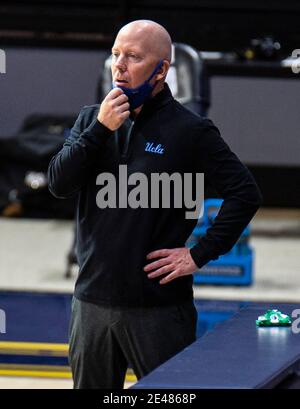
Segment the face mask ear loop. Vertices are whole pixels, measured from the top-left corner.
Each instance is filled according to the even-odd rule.
[[[162,66],[163,64],[163,60],[160,60],[160,61],[153,71],[149,78],[146,80],[148,84],[157,72]],[[156,87],[159,81],[160,80],[156,80],[153,86],[153,90]]]
[[[148,79],[147,78],[147,82],[151,81],[151,80],[157,72],[162,66],[163,64],[163,60],[160,60],[160,61],[156,67],[154,69],[152,73]],[[156,85],[158,81],[158,79],[155,84]]]

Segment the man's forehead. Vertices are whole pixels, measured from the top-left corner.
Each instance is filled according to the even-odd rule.
[[[117,41],[117,39],[116,38],[114,45],[113,43],[112,49],[117,49],[121,48],[123,49],[135,51],[135,50],[138,51],[142,50],[144,48],[141,42],[139,41]]]
[[[121,47],[140,50],[143,50],[151,48],[151,42],[152,44],[149,34],[147,35],[146,31],[137,30],[139,31],[122,32],[121,30],[117,36],[114,43],[113,48]]]

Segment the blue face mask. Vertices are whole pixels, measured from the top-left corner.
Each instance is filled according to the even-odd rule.
[[[129,88],[121,86],[116,86],[113,82],[113,88],[119,88],[123,90],[124,94],[128,97],[128,101],[130,105],[130,110],[132,111],[143,104],[148,97],[150,96],[156,85],[156,83],[153,85],[150,84],[150,82],[153,77],[162,66],[163,64],[163,60],[161,60],[155,68],[151,75],[139,86],[135,88]]]

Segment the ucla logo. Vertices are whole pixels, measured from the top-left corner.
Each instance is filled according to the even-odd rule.
[[[159,154],[163,154],[164,153],[164,149],[161,144],[157,144],[156,146],[153,142],[147,142],[146,145],[145,151],[148,152]]]

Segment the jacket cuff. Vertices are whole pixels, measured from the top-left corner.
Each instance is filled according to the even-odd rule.
[[[81,137],[97,145],[101,146],[113,133],[113,131],[112,131],[101,123],[99,122],[97,118],[95,118],[82,134]]]
[[[198,245],[196,245],[190,249],[190,253],[193,260],[199,269],[201,268],[211,260],[213,259],[207,251],[201,246],[197,244]]]

